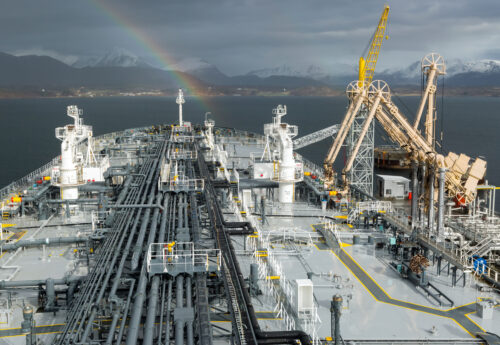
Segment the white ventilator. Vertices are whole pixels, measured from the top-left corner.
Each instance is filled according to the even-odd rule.
[[[77,145],[92,135],[92,127],[87,125],[83,125],[83,119],[79,116],[83,113],[76,105],[67,106],[67,115],[74,119],[74,123],[61,127],[56,128],[55,132],[55,136],[62,141],[61,146],[61,162],[58,176],[53,176],[52,183],[60,187],[61,200],[69,200],[78,199],[78,186],[84,184],[82,177],[82,161],[77,155]]]
[[[286,123],[281,123],[281,118],[286,115],[287,111],[286,106],[278,105],[278,107],[272,110],[275,116],[272,124],[266,124],[264,128],[265,134],[274,139],[274,140],[278,145],[279,155],[279,159],[275,167],[275,172],[277,174],[279,185],[279,202],[284,203],[294,203],[294,197],[295,173],[296,163],[293,154],[293,143],[292,139],[298,134],[298,130],[297,126],[293,126]]]

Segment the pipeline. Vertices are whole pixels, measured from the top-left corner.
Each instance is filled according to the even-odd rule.
[[[30,197],[23,197],[22,200],[23,206],[25,202],[32,202],[37,200],[49,191],[50,188],[51,190],[52,185],[48,184],[40,189],[34,196]]]
[[[240,179],[238,183],[240,189],[244,189],[265,188],[276,188],[280,187],[278,182],[260,179]]]
[[[0,281],[0,289],[14,288],[23,287],[34,287],[42,285],[46,285],[47,280],[51,279],[54,285],[70,285],[71,283],[78,282],[86,278],[84,276],[75,276],[59,279],[54,279],[50,278],[43,280],[40,279],[36,280],[9,281],[4,280]]]
[[[498,289],[500,289],[500,283],[491,278],[486,274],[482,274],[481,277],[482,278],[485,280],[495,288]]]
[[[302,345],[308,345],[312,344],[310,337],[305,332],[297,330],[291,331],[263,332],[260,328],[250,296],[246,288],[239,289],[243,296],[243,301],[246,307],[246,313],[251,324],[251,328],[259,344],[280,343],[290,343],[298,339]],[[244,277],[235,254],[235,250],[231,240],[227,236],[225,229],[223,227],[222,231],[228,250],[227,254],[230,262],[233,266],[236,278],[239,282],[240,287],[245,287],[245,282]],[[211,184],[211,180],[207,178],[207,183],[205,187],[205,194],[207,197],[207,205],[212,202],[215,209],[215,218],[211,219],[214,221],[213,227],[217,227],[219,223],[223,225],[225,224],[221,209],[213,188]],[[206,175],[208,174],[207,170],[206,163],[201,159],[202,155],[198,155],[198,162],[201,171]]]
[[[160,276],[153,276],[150,290],[151,292],[149,298],[147,310],[147,315],[146,322],[144,328],[144,335],[143,344],[153,344],[154,326],[156,316],[156,312],[158,301],[158,292],[160,280]],[[160,230],[158,236],[158,243],[163,243],[164,241],[167,221],[167,217],[168,211],[163,212],[160,224]],[[166,193],[164,200],[164,209],[166,210],[168,206],[170,199],[170,195]],[[160,203],[161,198],[156,201]],[[163,292],[165,286],[163,282]],[[160,322],[160,329],[162,325]],[[159,336],[161,338],[161,331]],[[171,285],[170,286],[170,293],[171,291]],[[156,217],[153,215],[153,219]],[[171,282],[169,280],[169,285]],[[160,315],[163,317],[163,314]],[[162,306],[163,309],[163,303]]]
[[[192,308],[192,286],[191,277],[188,275],[185,280],[186,280],[186,308]],[[187,345],[192,345],[194,344],[193,325],[193,321],[189,320],[190,321],[186,321],[186,331]]]
[[[86,280],[81,290],[78,298],[73,305],[71,311],[68,316],[66,325],[61,335],[58,339],[58,343],[61,344],[71,341],[86,341],[90,331],[88,325],[92,325],[97,312],[98,307],[113,271],[114,263],[118,256],[115,248],[120,248],[125,238],[129,235],[129,231],[122,231],[129,228],[135,212],[113,212],[113,219],[115,215],[119,218],[114,223],[112,235],[108,237],[104,244],[99,248],[100,252],[96,262],[96,269],[92,270]],[[138,178],[134,189],[129,192],[130,187],[134,177],[130,176],[124,181],[123,187],[117,199],[117,204],[122,204],[126,199],[128,203],[137,202],[143,193],[144,189],[148,189],[151,182],[153,170],[155,170],[150,168],[158,162],[149,158],[141,167],[141,172],[145,172],[149,171],[149,178],[142,174],[143,178]],[[81,336],[82,328],[87,325],[85,332]]]
[[[137,240],[133,250],[131,262],[131,270],[134,271],[136,270],[139,264],[139,260],[141,255],[143,251],[143,247],[146,230],[148,226],[151,213],[151,208],[147,208],[143,217],[141,226]],[[156,232],[157,221],[158,221],[159,208],[155,208],[151,222],[150,227],[150,236],[153,232],[153,228]],[[153,189],[149,197],[148,204],[152,203],[155,196],[155,190]],[[162,199],[162,195],[161,192],[156,195],[156,203],[159,205]]]
[[[81,186],[79,186],[79,191],[84,192],[111,192],[114,190],[113,187],[107,186],[102,182],[91,182],[93,183],[88,183]]]
[[[127,336],[126,345],[133,345],[137,343],[138,333],[143,310],[144,299],[146,294],[146,287],[148,280],[147,276],[145,272],[146,266],[146,262],[147,258],[144,256],[136,295],[133,307],[133,311],[129,325],[129,330]],[[156,233],[157,223],[151,224],[150,233],[148,239],[147,246],[154,240]],[[139,248],[142,254],[142,244],[144,239],[142,238],[141,245],[134,248],[134,249]],[[156,179],[158,179],[159,171],[159,167],[155,172]],[[151,196],[155,196],[153,193],[150,197],[150,204],[152,201]],[[145,228],[142,236],[143,237],[145,236]],[[163,155],[166,148],[164,145]],[[144,222],[141,226],[141,231],[144,224]],[[162,202],[160,198],[158,202]],[[150,211],[149,208],[146,212]]]
[[[26,248],[39,246],[42,245],[48,245],[46,246],[55,245],[80,243],[82,243],[89,241],[89,238],[85,237],[57,237],[53,238],[43,238],[39,239],[23,240],[13,243],[2,244],[2,250],[6,251],[15,250],[22,247]]]
[[[142,344],[147,345],[153,343],[153,336],[155,327],[154,323],[156,316],[158,297],[158,293],[160,280],[160,276],[155,275],[152,280],[150,288],[150,292],[148,304],[147,309],[147,315],[145,324],[144,329],[144,338]]]
[[[176,308],[182,308],[183,306],[183,285],[184,279],[183,275],[178,275],[176,278]],[[184,321],[178,320],[177,320],[175,324],[175,344],[178,345],[183,345],[184,341]]]

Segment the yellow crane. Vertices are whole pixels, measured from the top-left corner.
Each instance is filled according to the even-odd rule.
[[[387,26],[389,10],[389,6],[387,4],[384,8],[378,24],[370,44],[370,47],[366,56],[367,57],[360,57],[359,62],[359,72],[358,79],[361,85],[366,88],[372,81],[374,74],[375,69],[382,44],[384,37],[387,38],[385,34]]]
[[[389,7],[387,4],[384,8],[374,34],[369,45],[369,49],[365,57],[360,57],[359,62],[359,71],[357,85],[360,89],[366,90],[372,81],[376,65],[384,37],[386,31],[389,11]],[[325,187],[330,190],[334,184],[334,177],[333,164],[337,156],[351,126],[360,108],[363,98],[360,93],[360,97],[351,99],[351,103],[341,125],[341,126],[324,162]]]

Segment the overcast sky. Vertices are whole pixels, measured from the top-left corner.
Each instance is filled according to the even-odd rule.
[[[200,57],[217,66],[224,72],[233,75],[255,69],[278,66],[284,64],[295,66],[317,65],[327,70],[335,71],[345,64],[352,65],[358,60],[375,28],[384,4],[390,4],[388,40],[384,42],[377,69],[392,68],[406,66],[432,51],[440,52],[447,59],[477,60],[485,58],[500,59],[500,0],[407,0],[389,1],[367,0],[336,1],[292,0],[66,0],[3,0],[0,5],[0,51],[15,53],[29,53],[48,54],[71,63],[78,57],[99,56],[112,47],[123,48],[153,61],[153,52],[144,42],[144,36],[176,60],[185,57]]]

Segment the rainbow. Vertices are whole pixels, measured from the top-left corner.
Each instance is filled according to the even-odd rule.
[[[193,95],[194,88],[189,79],[184,76],[183,74],[169,68],[174,65],[175,61],[166,50],[151,38],[143,29],[136,25],[116,8],[111,6],[109,2],[105,0],[90,0],[102,13],[104,13],[123,29],[138,43],[147,51],[149,51],[157,63],[173,75],[178,84],[178,87],[186,90]],[[196,97],[201,100],[200,96]]]

